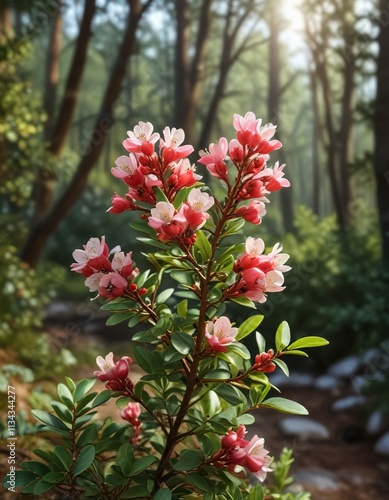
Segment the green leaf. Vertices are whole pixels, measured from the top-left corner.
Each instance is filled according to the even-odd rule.
[[[124,312],[121,312],[114,314],[107,319],[106,324],[108,326],[112,326],[120,323],[129,319],[130,318],[132,313],[128,311]]]
[[[306,357],[308,357],[308,354],[303,351],[293,349],[295,350],[288,350],[284,351],[284,355],[288,354],[289,355],[296,355]]]
[[[57,387],[57,393],[60,400],[71,410],[74,408],[74,402],[73,395],[69,388],[65,385],[63,383],[59,383]]]
[[[288,323],[284,320],[279,326],[276,333],[275,340],[276,348],[278,352],[282,351],[289,345],[290,341],[290,329]]]
[[[180,188],[176,194],[173,202],[174,206],[177,210],[180,208],[181,204],[187,200],[187,197],[192,188]]]
[[[96,382],[96,378],[89,378],[91,379],[86,379],[79,381],[76,385],[76,387],[74,395],[74,401],[79,402],[82,397],[94,386]]]
[[[35,418],[51,428],[62,431],[66,431],[66,433],[70,433],[70,429],[57,417],[45,411],[39,410],[32,410],[31,412],[32,414]]]
[[[158,187],[154,187],[154,189],[156,196],[156,201],[159,202],[168,202],[169,204],[169,200],[163,191]]]
[[[203,232],[204,231],[199,230],[196,234],[196,240],[194,244],[194,245],[200,252],[204,263],[208,262],[210,258],[212,253],[212,249],[211,245]]]
[[[327,340],[321,337],[313,336],[307,336],[309,337],[304,337],[299,339],[291,344],[289,346],[287,350],[291,350],[305,348],[318,347],[328,345],[329,343]]]
[[[91,465],[95,457],[95,447],[90,444],[82,448],[76,460],[76,464],[72,474],[76,475],[83,473]]]
[[[81,448],[86,445],[91,443],[96,440],[97,440],[98,436],[98,429],[96,424],[92,424],[83,431],[82,432],[78,438],[77,443],[77,448]]]
[[[137,325],[140,322],[141,316],[140,314],[134,314],[131,318],[128,323],[128,327],[132,328],[133,327]]]
[[[40,480],[35,484],[34,491],[34,495],[38,495],[43,493],[53,488],[53,484],[45,482],[46,481]]]
[[[95,408],[102,405],[108,401],[111,397],[111,391],[109,390],[105,390],[101,392],[100,392],[93,401],[92,406],[92,408]]]
[[[260,353],[265,352],[266,348],[266,341],[262,334],[261,333],[257,331],[256,334],[256,341],[258,348],[258,352]]]
[[[15,473],[15,486],[17,487],[21,487],[27,484],[36,479],[36,474],[31,471],[27,470],[16,470]],[[8,489],[10,485],[9,482],[9,476],[5,475],[2,480],[2,484],[4,488]]]
[[[61,446],[58,446],[54,448],[53,453],[53,458],[52,460],[54,464],[58,466],[61,470],[63,470],[67,472],[70,468],[72,463],[72,455],[65,447]]]
[[[289,376],[289,371],[288,367],[284,361],[280,359],[275,358],[273,361],[283,372],[288,378]]]
[[[133,486],[129,489],[120,495],[120,499],[125,499],[130,498],[139,500],[141,498],[148,498],[150,497],[150,493],[148,489],[144,486],[138,485],[137,486]]]
[[[181,284],[187,285],[189,286],[193,284],[193,281],[189,272],[183,271],[171,271],[170,275],[174,280]]]
[[[228,384],[221,384],[213,390],[228,403],[233,405],[237,405],[245,402],[246,400],[245,396],[236,388]]]
[[[175,289],[173,288],[168,288],[163,291],[157,296],[156,301],[157,304],[164,304],[171,296],[174,293]]]
[[[132,467],[132,469],[129,475],[132,476],[139,474],[148,468],[149,466],[158,461],[158,458],[154,456],[146,456],[136,460]]]
[[[136,222],[132,222],[128,225],[131,225],[129,226],[136,230],[150,235],[154,234],[152,228],[148,225],[146,221],[134,221]]]
[[[245,307],[256,309],[256,307],[254,303],[251,300],[244,296],[239,296],[241,297],[236,297],[231,299],[232,301],[237,303]]]
[[[179,303],[177,305],[177,312],[178,316],[182,318],[186,318],[188,309],[188,301],[186,298]]]
[[[134,455],[133,449],[128,443],[124,443],[119,449],[117,456],[117,462],[124,476],[128,477],[131,472],[135,460]]]
[[[57,401],[53,401],[52,400],[51,405],[59,418],[64,421],[70,423],[74,422],[73,421],[73,416],[71,412],[69,410],[64,404]]]
[[[182,354],[185,355],[195,350],[195,344],[194,340],[192,336],[186,333],[182,332],[177,332],[172,335],[171,340],[172,344],[177,351]]]
[[[25,462],[21,464],[21,467],[26,470],[28,470],[40,476],[42,476],[50,472],[50,468],[46,465],[41,462],[34,461],[30,461],[32,462]]]
[[[152,238],[144,237],[137,237],[136,239],[141,242],[157,248],[165,250],[168,249],[168,246],[162,242],[161,242],[158,240]]]
[[[249,494],[249,499],[247,500],[263,500],[264,498],[264,491],[262,486],[260,485],[256,485],[255,487],[251,488]]]
[[[260,406],[274,409],[284,413],[300,415],[308,415],[308,412],[306,408],[300,404],[291,400],[279,397],[274,397],[266,400],[261,403]]]
[[[105,304],[100,307],[101,310],[106,311],[120,311],[127,310],[131,308],[135,305],[135,302],[121,299],[123,298],[119,298]]]
[[[238,341],[242,340],[244,338],[254,331],[257,328],[264,318],[264,316],[262,315],[253,315],[247,319],[240,325],[236,339]]]
[[[152,498],[152,500],[169,500],[173,499],[171,490],[167,488],[161,488]]]
[[[202,451],[198,450],[184,450],[180,455],[177,461],[173,466],[173,469],[180,472],[193,470],[197,468],[201,464],[203,459],[203,455]]]
[[[63,472],[51,472],[47,474],[42,478],[44,482],[53,484],[60,483],[64,478],[66,474]]]
[[[213,490],[213,486],[211,482],[199,474],[196,473],[192,473],[187,476],[187,481],[194,486],[202,491],[206,491],[205,492]]]

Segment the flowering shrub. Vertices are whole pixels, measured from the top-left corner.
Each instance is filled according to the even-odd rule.
[[[111,172],[127,186],[125,197],[114,194],[109,212],[140,211],[140,220],[131,226],[144,234],[139,240],[155,249],[146,255],[156,272],[138,269],[131,256],[117,247],[110,250],[104,237],[90,239],[83,249],[74,251],[72,270],[82,274],[89,289],[108,301],[102,308],[113,313],[107,323],[128,322],[129,327],[149,323],[151,327],[135,333],[134,361],[145,373],[136,384],[131,375],[132,358],[125,356],[118,360],[112,353],[96,359],[99,370],[93,374],[107,386],[100,394],[88,392],[95,380],[84,380],[76,384],[70,379],[58,386],[58,401],[51,403],[56,415],[36,410],[34,414],[46,427],[62,437],[63,441],[51,452],[35,451],[47,463],[27,462],[17,477],[18,485],[24,485],[22,492],[38,494],[59,487],[77,498],[113,499],[117,498],[192,499],[201,495],[205,499],[262,499],[265,492],[260,484],[272,470],[271,459],[262,438],[257,435],[247,438],[246,426],[255,423],[251,411],[266,407],[289,413],[306,414],[306,409],[299,404],[280,397],[267,397],[273,386],[266,375],[278,368],[289,373],[283,357],[287,355],[307,355],[301,349],[327,344],[321,337],[305,337],[291,344],[288,324],[282,322],[276,333],[274,349],[266,349],[264,336],[256,332],[258,351],[253,362],[242,340],[256,330],[264,317],[255,313],[240,325],[235,325],[224,313],[230,300],[255,310],[255,302],[264,303],[268,294],[282,291],[287,258],[279,244],[266,254],[263,239],[249,237],[245,242],[229,245],[228,236],[237,234],[246,222],[260,225],[269,193],[290,185],[283,173],[284,165],[268,166],[269,153],[281,147],[281,142],[272,139],[276,126],[264,125],[250,112],[244,116],[234,115],[235,138],[229,142],[224,138],[201,153],[199,161],[220,182],[225,194],[219,199],[204,185],[187,158],[193,151],[192,146],[184,145],[184,130],[165,128],[162,139],[150,123],[140,122],[122,143],[129,154],[118,158]],[[111,398],[116,398],[122,423],[92,421],[95,410]],[[165,274],[177,283],[176,289],[160,289]],[[167,301],[173,294],[180,302]]]

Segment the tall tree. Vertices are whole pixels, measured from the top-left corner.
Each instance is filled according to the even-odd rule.
[[[269,72],[268,89],[268,118],[270,122],[277,123],[277,138],[281,141],[282,133],[282,120],[280,120],[281,112],[280,112],[282,93],[288,88],[288,83],[281,87],[281,73],[280,54],[279,27],[283,24],[279,14],[279,7],[275,3],[270,1],[267,6],[266,13],[266,19],[269,30],[268,55]],[[290,232],[293,230],[294,211],[293,200],[293,193],[292,189],[281,190],[280,196],[281,198],[281,209],[284,227],[285,231]],[[278,158],[281,164],[285,163],[286,161],[283,149],[278,151]],[[290,172],[288,176],[290,179]]]
[[[357,66],[357,59],[355,47],[356,29],[355,0],[331,0],[324,3],[311,1],[306,3],[305,22],[305,29],[307,41],[315,68],[315,72],[320,85],[324,110],[324,121],[327,134],[325,147],[327,152],[327,164],[333,201],[340,229],[344,230],[350,218],[349,208],[352,197],[351,185],[350,166],[353,159],[352,136],[354,121],[354,100],[355,78]],[[340,103],[331,84],[332,76],[335,72],[341,83],[341,96]]]
[[[129,58],[135,49],[137,27],[142,16],[154,0],[147,0],[144,4],[139,0],[128,0],[129,7],[126,27],[120,47],[109,77],[100,107],[89,142],[89,146],[82,157],[70,182],[61,195],[52,205],[49,211],[32,226],[21,255],[23,260],[32,266],[36,265],[47,241],[76,202],[86,187],[89,175],[103,150],[106,138],[113,124],[113,105],[119,96],[122,84],[126,73],[126,69]]]
[[[379,26],[378,42],[379,50],[377,61],[376,76],[377,85],[374,116],[374,136],[375,140],[374,155],[374,167],[376,182],[376,192],[382,241],[383,261],[386,269],[389,271],[389,24],[381,19]],[[386,12],[387,4],[386,0],[380,0],[379,4],[380,14]]]

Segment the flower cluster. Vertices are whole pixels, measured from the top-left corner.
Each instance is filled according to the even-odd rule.
[[[195,171],[187,158],[193,151],[193,147],[189,145],[181,145],[185,137],[184,130],[166,127],[163,132],[164,139],[160,138],[159,134],[153,132],[153,125],[149,122],[139,122],[132,131],[128,131],[128,138],[123,143],[124,148],[129,152],[128,156],[120,156],[115,163],[116,167],[112,168],[112,174],[123,181],[128,187],[128,192],[124,198],[116,194],[112,199],[112,205],[109,211],[115,213],[120,213],[126,210],[138,210],[147,211],[142,204],[155,205],[157,201],[155,187],[161,188],[166,196],[168,203],[173,201],[179,189],[192,186],[202,178]],[[156,144],[159,140],[159,147],[156,152]]]
[[[112,391],[117,391],[124,392],[128,390],[132,392],[133,386],[131,381],[128,377],[130,366],[132,360],[129,356],[125,356],[118,360],[115,360],[112,351],[104,359],[101,355],[96,358],[96,362],[100,370],[94,372],[94,374],[97,378],[105,383],[106,388]]]
[[[132,426],[133,430],[133,435],[130,440],[130,444],[139,444],[139,439],[141,431],[142,424],[138,417],[140,416],[141,412],[141,408],[138,402],[128,402],[124,408],[124,409],[120,411],[120,415],[122,419],[128,422]]]
[[[73,257],[76,262],[71,265],[71,269],[76,272],[81,273],[86,277],[85,284],[91,292],[97,292],[102,297],[108,300],[112,300],[127,293],[130,294],[138,293],[143,294],[145,290],[137,290],[137,286],[132,281],[140,273],[132,260],[132,251],[126,254],[121,251],[120,247],[116,247],[112,251],[113,257],[111,262],[109,259],[110,253],[103,235],[101,241],[97,238],[92,238],[83,246],[83,250],[79,249],[73,252]]]
[[[264,439],[260,438],[255,434],[249,442],[245,438],[246,430],[244,425],[240,425],[236,431],[230,430],[227,435],[222,438],[221,443],[221,449],[211,458],[209,462],[218,467],[227,467],[232,471],[236,472],[239,467],[245,468],[257,477],[261,481],[265,480],[267,472],[273,471],[268,467],[272,461],[268,455],[268,451],[264,449]]]

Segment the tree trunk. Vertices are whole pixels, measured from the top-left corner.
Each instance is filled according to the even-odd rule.
[[[312,156],[313,178],[312,201],[312,209],[315,214],[319,215],[320,211],[320,160],[319,151],[320,123],[319,107],[317,89],[317,80],[315,72],[310,72],[311,93],[312,103],[312,120],[313,124],[312,129]]]
[[[59,112],[56,120],[54,122],[55,97],[58,75],[62,33],[62,23],[61,14],[58,10],[54,19],[50,41],[47,64],[47,76],[45,100],[45,107],[48,117],[48,122],[45,129],[45,136],[49,143],[48,152],[59,158],[71,129],[73,117],[78,99],[80,86],[85,65],[88,45],[91,34],[91,26],[96,8],[96,0],[86,0],[79,33]],[[37,181],[33,223],[37,222],[47,214],[52,204],[56,185],[56,176],[54,172],[47,172]]]
[[[374,166],[376,181],[376,192],[382,241],[382,257],[385,268],[389,271],[389,67],[388,63],[389,59],[389,24],[381,21],[378,39],[379,53],[378,53],[376,74],[377,78],[377,89],[375,105],[374,124],[374,136],[375,140],[374,159]],[[380,0],[379,5],[381,12],[385,12],[387,4],[386,0]]]
[[[280,79],[280,53],[278,28],[279,24],[279,18],[277,15],[277,8],[273,1],[269,5],[269,16],[267,21],[269,29],[268,57],[269,63],[268,100],[268,115],[269,121],[277,123],[277,139],[281,140],[280,137],[280,130],[282,127],[282,121],[280,124],[280,102],[281,98]],[[292,188],[282,189],[280,193],[281,205],[281,210],[284,228],[287,233],[293,231],[294,216],[293,195]],[[281,164],[285,163],[285,156],[282,149],[278,151],[278,159]],[[290,171],[287,176],[290,180]]]
[[[63,193],[56,202],[48,214],[35,225],[30,233],[22,253],[22,260],[35,267],[47,241],[77,201],[86,187],[89,175],[104,148],[105,140],[113,124],[113,106],[119,95],[124,78],[129,57],[133,53],[135,42],[135,35],[139,21],[146,7],[142,8],[141,0],[130,0],[130,9],[125,33],[114,65],[111,72],[97,119],[87,148],[81,160],[71,181]],[[152,3],[148,1],[147,8]]]
[[[9,5],[3,0],[0,5],[0,44],[5,42],[13,35],[12,22],[11,9]]]
[[[181,129],[185,124],[185,115],[188,98],[190,90],[189,71],[189,58],[190,26],[190,14],[187,0],[175,0],[176,26],[175,62],[175,84],[174,126]]]
[[[341,120],[339,134],[340,139],[339,154],[340,172],[341,178],[343,205],[345,223],[348,222],[350,217],[350,204],[352,196],[351,190],[350,165],[352,158],[352,139],[353,117],[354,83],[356,67],[356,59],[354,43],[355,33],[355,0],[348,0],[347,4],[343,10],[342,15],[342,27],[344,43],[344,48],[343,57],[344,61],[343,76],[343,94],[341,106]]]
[[[63,21],[60,2],[57,5],[57,10],[53,19],[49,41],[46,65],[44,100],[43,104],[46,115],[46,119],[44,131],[45,140],[50,144],[54,123],[56,99],[60,68],[60,56],[62,45],[62,29]],[[36,181],[34,189],[35,204],[34,208],[33,223],[42,218],[51,206],[56,183],[56,178],[52,171],[48,171],[42,173]]]

